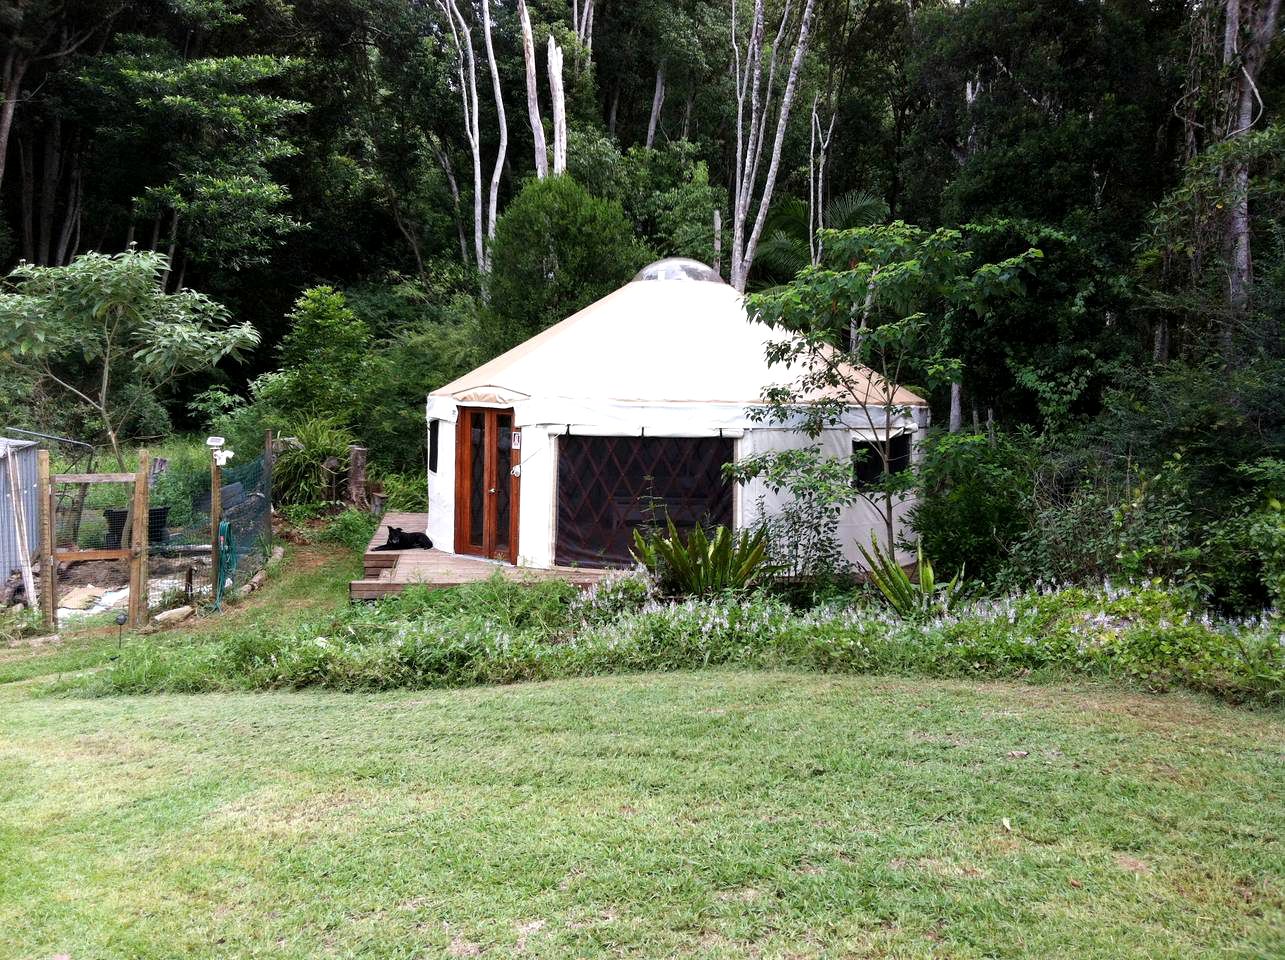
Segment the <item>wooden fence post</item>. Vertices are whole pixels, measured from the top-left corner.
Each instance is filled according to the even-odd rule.
[[[217,598],[221,579],[219,541],[219,528],[221,520],[221,469],[216,456],[216,452],[211,450],[211,530],[210,534],[211,552],[211,584],[212,590],[211,603]]]
[[[271,481],[272,473],[275,463],[275,447],[272,428],[268,428],[265,432],[265,440],[263,457],[265,484],[269,501],[271,503]]]
[[[367,448],[357,445],[350,445],[349,450],[348,475],[348,501],[356,506],[364,506],[366,502],[366,480]]]
[[[137,628],[146,623],[149,604],[148,561],[150,503],[149,492],[150,458],[147,450],[139,450],[132,504],[131,552],[130,562],[130,585],[128,619],[131,628]]]
[[[40,518],[40,562],[41,574],[40,597],[45,627],[51,631],[57,629],[57,607],[56,602],[57,574],[54,556],[54,511],[55,507],[53,487],[50,481],[50,459],[48,450],[40,449],[38,453],[38,495]]]

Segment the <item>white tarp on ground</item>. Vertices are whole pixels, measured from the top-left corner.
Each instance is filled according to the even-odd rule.
[[[435,392],[427,400],[427,419],[439,421],[437,472],[429,472],[429,535],[440,549],[453,549],[455,512],[455,425],[459,406],[513,408],[515,426],[522,429],[519,563],[550,567],[554,556],[557,478],[556,445],[559,434],[735,438],[738,459],[759,452],[818,444],[834,456],[850,456],[852,440],[883,426],[882,410],[851,409],[843,422],[812,440],[785,425],[760,423],[748,414],[769,386],[791,383],[798,375],[783,367],[769,365],[764,351],[775,333],[747,318],[741,296],[721,281],[687,279],[637,280]],[[849,560],[857,561],[856,543],[883,529],[882,517],[871,505],[860,503],[843,512],[839,529]],[[752,524],[760,497],[769,508],[779,499],[755,483],[736,490],[735,522]],[[913,431],[927,425],[925,401],[901,389],[894,400],[906,406],[894,418],[895,429]]]

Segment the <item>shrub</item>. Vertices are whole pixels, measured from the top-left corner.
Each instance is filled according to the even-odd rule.
[[[727,592],[742,592],[753,586],[768,570],[765,565],[766,547],[766,532],[761,528],[754,532],[743,530],[738,538],[729,528],[720,525],[710,537],[698,524],[684,540],[671,517],[667,521],[667,536],[646,536],[638,530],[634,531],[634,547],[631,552],[635,560],[660,581],[662,587],[675,594],[691,596],[704,596]]]
[[[567,175],[528,180],[499,218],[492,246],[492,266],[488,281],[490,310],[483,315],[482,339],[493,354],[500,353],[622,286],[650,258],[618,203],[596,198]]]
[[[43,623],[39,612],[34,609],[27,609],[20,612],[10,608],[0,608],[0,645],[11,644],[27,636],[33,636],[43,631]]]
[[[637,613],[649,604],[658,601],[659,587],[655,580],[642,569],[623,574],[609,575],[582,592],[573,602],[569,617],[573,622],[580,621],[591,624],[603,624],[627,614]]]
[[[570,585],[552,580],[520,585],[500,578],[451,590],[414,589],[375,604],[354,606],[334,616],[265,632],[262,627],[225,631],[207,643],[158,645],[155,638],[131,642],[110,669],[71,682],[92,694],[320,686],[350,690],[455,686],[648,670],[673,670],[719,665],[932,676],[1055,679],[1074,677],[1115,680],[1159,690],[1180,686],[1238,701],[1280,702],[1285,688],[1285,653],[1279,620],[1218,621],[1193,613],[1183,595],[1156,588],[1047,589],[976,601],[917,622],[902,620],[883,607],[844,601],[800,612],[764,593],[659,603],[645,581],[635,575],[603,583],[598,594],[580,597]]]
[[[320,541],[339,544],[357,552],[364,552],[379,525],[378,518],[363,510],[348,509],[331,520],[323,529],[318,538]]]
[[[427,485],[424,473],[387,473],[377,469],[370,472],[370,480],[381,488],[385,496],[385,509],[393,511],[422,512],[427,511]]]
[[[918,496],[908,518],[926,552],[947,570],[967,569],[973,578],[992,583],[1015,545],[1031,527],[1034,512],[1033,493],[1037,453],[1033,439],[1025,433],[988,435],[962,434],[934,434],[921,446],[922,458],[918,466]]]
[[[328,492],[337,481],[338,474],[326,466],[328,461],[336,461],[341,472],[347,464],[349,447],[357,441],[352,433],[332,419],[315,418],[300,422],[289,430],[275,461],[273,471],[273,488],[274,502],[286,504],[323,502],[329,499]]]
[[[150,495],[151,506],[169,506],[168,523],[170,527],[184,527],[194,522],[193,506],[203,498],[208,500],[211,480],[210,451],[201,440],[194,440],[168,442],[163,449],[153,451],[153,456],[164,456],[168,462],[167,469],[156,477]]]
[[[343,294],[328,286],[318,286],[305,291],[296,302],[288,320],[290,326],[280,346],[283,381],[280,400],[284,412],[290,417],[325,417],[337,423],[347,423],[359,406],[367,379],[364,371],[371,351],[370,334],[365,323],[349,309]]]
[[[932,564],[924,556],[922,545],[917,546],[916,573],[913,578],[904,570],[893,552],[886,552],[872,536],[871,549],[858,545],[866,565],[866,576],[901,619],[921,619],[950,609],[958,594],[963,571],[943,585],[936,580]]]

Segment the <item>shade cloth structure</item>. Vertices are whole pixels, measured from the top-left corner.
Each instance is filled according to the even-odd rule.
[[[724,482],[707,468],[712,449],[693,442],[718,437],[730,458],[815,444],[839,457],[851,454],[853,441],[885,427],[881,408],[851,408],[840,422],[812,440],[786,424],[760,422],[749,415],[768,387],[797,381],[800,371],[769,364],[765,352],[773,338],[786,336],[750,319],[742,297],[706,265],[676,257],[645,267],[632,282],[429,395],[429,535],[439,548],[479,553],[475,529],[493,497],[506,511],[491,522],[512,522],[515,544],[502,534],[495,542],[513,550],[505,558],[530,566],[551,567],[557,558],[588,565],[622,563],[620,524],[637,525],[649,506],[692,518],[704,503],[717,510],[705,519],[752,525],[761,506],[770,510],[776,497],[756,483],[722,491],[708,488]],[[839,521],[846,552],[857,561],[856,540],[869,541],[870,530],[883,526],[873,508],[856,505]],[[892,432],[914,434],[927,426],[926,402],[907,390],[895,392]],[[587,450],[583,437],[617,438],[619,442]],[[499,462],[514,476],[510,490],[491,464]],[[876,381],[870,371],[852,371],[857,380]],[[478,466],[487,446],[502,448]],[[645,477],[652,480],[651,493],[637,493]],[[473,411],[506,411],[488,420]],[[689,443],[646,444],[661,439]]]

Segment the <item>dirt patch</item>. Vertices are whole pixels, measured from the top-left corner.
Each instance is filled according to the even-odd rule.
[[[129,586],[129,567],[127,561],[100,560],[77,562],[67,566],[59,573],[59,587],[60,591],[76,586],[89,585],[105,588]],[[198,573],[209,569],[208,557],[176,557],[148,556],[148,579],[181,576],[191,567],[195,567]]]
[[[1141,875],[1150,874],[1152,871],[1150,866],[1145,862],[1132,856],[1124,854],[1117,854],[1115,857],[1116,864],[1122,869],[1129,872]]]

